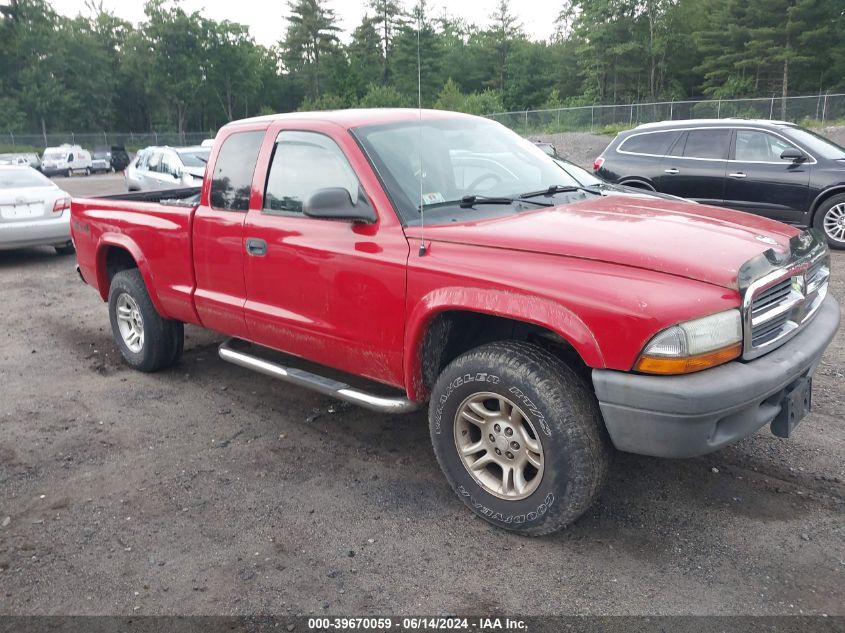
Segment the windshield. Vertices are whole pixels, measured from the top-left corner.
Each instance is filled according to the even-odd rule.
[[[811,154],[828,159],[845,159],[845,149],[829,140],[815,133],[799,128],[786,128],[787,135],[803,145]]]
[[[67,155],[63,152],[53,151],[55,152],[47,152],[43,155],[44,160],[53,160],[51,161],[65,160]]]
[[[0,189],[43,187],[48,187],[53,186],[53,182],[39,172],[31,168],[17,169],[0,169]]]
[[[204,168],[208,160],[210,154],[210,150],[206,149],[201,150],[181,151],[178,154],[184,166],[189,167],[202,167]]]
[[[93,159],[108,159],[110,156],[109,152],[101,151],[95,151],[93,154]]]
[[[359,127],[354,132],[379,173],[392,200],[407,224],[419,223],[421,197],[425,208],[437,209],[434,214],[426,213],[426,221],[441,222],[477,216],[482,213],[476,206],[461,208],[460,201],[464,196],[518,198],[521,193],[548,188],[553,185],[576,186],[580,184],[556,165],[554,160],[533,144],[497,123],[479,117],[455,116]],[[517,202],[505,207],[499,207],[494,213],[512,213],[537,206]],[[420,170],[420,152],[423,166]],[[477,206],[485,205],[480,200]]]

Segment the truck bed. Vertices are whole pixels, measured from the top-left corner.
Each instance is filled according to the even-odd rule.
[[[129,192],[100,196],[91,199],[102,200],[114,200],[140,202],[155,202],[172,206],[195,206],[199,204],[199,198],[202,187],[193,187],[189,188],[149,191]]]
[[[73,198],[72,203],[72,230],[80,272],[87,281],[99,289],[102,299],[108,299],[109,276],[129,258],[138,264],[157,310],[162,316],[195,324],[198,320],[193,303],[195,279],[192,257],[191,237],[193,214],[199,203],[200,188],[191,188],[121,194],[88,198]]]

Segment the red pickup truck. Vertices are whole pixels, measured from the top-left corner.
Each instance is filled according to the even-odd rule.
[[[151,372],[175,364],[182,351],[184,322],[231,336],[218,350],[224,360],[382,412],[398,414],[419,409],[427,402],[433,450],[450,484],[467,506],[494,525],[528,534],[547,534],[577,519],[596,498],[608,468],[612,448],[654,456],[685,457],[708,453],[770,424],[773,434],[787,438],[810,406],[812,375],[839,324],[839,305],[827,294],[830,258],[823,238],[767,219],[715,207],[580,187],[540,149],[493,121],[456,113],[409,110],[353,110],[260,117],[231,123],[217,134],[201,189],[73,200],[71,221],[80,274],[107,301],[114,338],[129,366]],[[308,369],[272,356],[271,349],[311,362]]]

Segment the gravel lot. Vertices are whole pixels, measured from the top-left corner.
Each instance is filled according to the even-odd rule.
[[[1,614],[247,614],[252,613],[453,614],[834,614],[845,615],[845,397],[845,334],[839,332],[815,378],[814,409],[791,441],[780,440],[763,431],[737,445],[705,458],[669,461],[617,453],[609,486],[591,511],[569,529],[551,537],[527,540],[495,529],[470,514],[442,479],[429,444],[425,414],[393,417],[369,413],[221,362],[215,352],[221,336],[188,327],[184,360],[176,368],[149,376],[125,368],[111,340],[106,308],[94,290],[78,282],[72,257],[59,257],[45,248],[0,253],[0,338],[0,602]],[[119,175],[61,180],[73,194],[121,191]],[[845,254],[834,255],[833,295],[845,300]]]

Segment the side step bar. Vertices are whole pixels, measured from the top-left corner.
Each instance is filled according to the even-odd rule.
[[[396,414],[413,412],[421,408],[423,403],[415,402],[403,397],[382,397],[356,389],[347,384],[300,369],[283,366],[236,349],[233,346],[237,339],[230,339],[220,344],[218,352],[221,359],[251,370],[348,402],[379,412]]]

